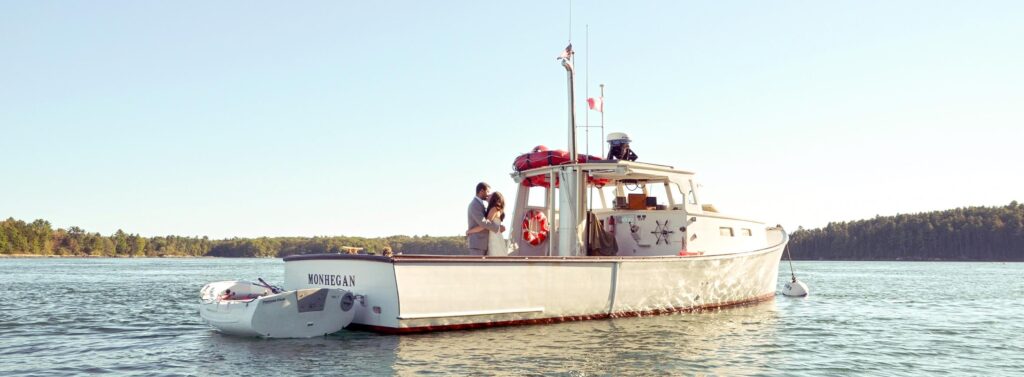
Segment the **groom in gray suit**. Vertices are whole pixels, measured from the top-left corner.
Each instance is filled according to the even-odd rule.
[[[467,235],[467,241],[469,250],[471,255],[487,255],[488,245],[489,232],[503,232],[506,228],[498,223],[490,221],[486,218],[486,212],[487,200],[490,194],[490,188],[488,184],[481,182],[476,187],[476,194],[468,208],[468,230],[478,226],[482,226],[488,230]]]

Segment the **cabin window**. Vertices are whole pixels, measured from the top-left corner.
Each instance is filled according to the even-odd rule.
[[[691,180],[691,184],[688,188],[687,186],[685,191],[683,186],[677,183],[675,183],[678,192],[683,200],[688,203],[693,205],[697,204],[697,200],[695,192],[693,189],[693,185]]]
[[[676,188],[673,190],[671,190],[673,195],[677,201],[675,203],[677,206],[686,203],[692,204],[696,204],[696,198],[692,189],[687,188],[687,190],[684,190],[684,186],[678,183],[674,182],[671,184]]]
[[[602,203],[605,209],[610,209],[615,208],[615,199],[616,195],[614,186],[606,186],[596,190],[599,191],[603,194],[604,201]],[[595,199],[601,199],[601,196],[595,192],[592,198]]]
[[[752,236],[752,230],[748,228],[742,228],[740,233],[741,233],[742,236]]]
[[[693,204],[697,204],[698,202],[697,194],[695,191],[695,187],[697,187],[697,185],[691,178],[689,181],[689,194],[688,192],[690,203]]]
[[[672,202],[670,198],[671,193],[667,190],[667,186],[662,182],[650,182],[647,184],[648,198],[656,198],[652,201],[661,208],[664,209],[668,208],[671,202]]]
[[[732,237],[734,236],[733,229],[734,228],[728,227],[720,227],[720,234],[721,236]]]
[[[628,200],[627,198],[631,195],[641,195],[645,196],[649,195],[648,189],[645,183],[637,181],[622,182],[620,181],[618,186],[622,188],[621,193],[623,200]],[[626,208],[625,206],[620,208]],[[641,207],[636,209],[642,209]]]
[[[546,199],[547,189],[543,187],[537,186],[529,187],[529,191],[528,195],[527,206],[532,207],[537,207],[542,208],[546,207]],[[508,204],[506,202],[506,207]],[[506,197],[506,201],[508,200]]]

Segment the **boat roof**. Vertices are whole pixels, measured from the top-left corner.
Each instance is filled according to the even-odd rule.
[[[544,166],[510,174],[514,180],[519,183],[526,178],[550,173],[566,166],[572,165],[576,166],[594,178],[602,178],[614,181],[627,180],[668,180],[687,179],[695,174],[689,171],[678,170],[671,166],[650,163],[616,160],[600,160],[585,163]]]

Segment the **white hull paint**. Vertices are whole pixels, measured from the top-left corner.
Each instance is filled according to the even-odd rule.
[[[285,290],[326,287],[347,289],[365,298],[356,304],[353,325],[380,332],[399,333],[655,314],[734,305],[773,298],[776,288],[779,261],[788,238],[782,230],[769,230],[767,248],[749,252],[686,257],[670,256],[635,257],[483,257],[461,256],[406,256],[384,257],[357,255],[310,255],[285,258]]]
[[[229,335],[275,338],[305,338],[325,335],[339,331],[351,323],[355,312],[353,295],[345,290],[335,288],[288,291],[274,294],[268,289],[253,283],[242,281],[226,281],[207,284],[201,291],[200,315],[203,320],[220,331]],[[226,289],[251,297],[244,300],[228,300],[220,298]]]

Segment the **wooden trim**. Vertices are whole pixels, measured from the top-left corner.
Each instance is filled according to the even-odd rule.
[[[584,263],[606,263],[632,261],[657,262],[674,262],[694,260],[707,260],[731,258],[743,255],[756,255],[766,253],[784,245],[788,240],[787,234],[780,243],[758,250],[734,253],[694,256],[678,256],[674,255],[658,256],[487,256],[465,255],[397,255],[390,257],[356,254],[317,254],[295,255],[282,258],[286,262],[312,260],[362,260],[385,263],[400,264],[427,263],[551,263],[563,262]]]
[[[597,263],[634,262],[678,262],[694,260],[706,260],[732,258],[742,254],[753,255],[769,252],[775,248],[770,248],[751,252],[696,256],[679,256],[675,255],[661,256],[538,256],[457,256],[431,255],[412,255],[394,256],[393,264],[441,263],[509,263],[517,264],[532,263]]]
[[[295,255],[287,256],[282,258],[284,262],[310,260],[327,260],[331,259],[352,260],[365,260],[370,261],[391,263],[393,259],[388,257],[375,255],[361,254],[303,254],[299,255]]]

